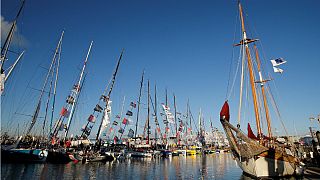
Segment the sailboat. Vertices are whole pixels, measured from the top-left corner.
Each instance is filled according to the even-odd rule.
[[[114,72],[113,71],[112,77],[109,83],[105,89],[98,102],[93,110],[93,113],[89,115],[88,120],[88,122],[83,126],[82,131],[81,138],[86,139],[90,136],[91,131],[96,121],[96,118],[101,114],[103,115],[102,116],[101,120],[95,140],[96,141],[93,150],[84,152],[82,160],[84,162],[99,162],[112,161],[115,159],[113,154],[109,152],[105,152],[105,149],[102,149],[102,134],[103,132],[110,123],[111,109],[111,101],[110,97],[113,89],[122,58],[124,50],[122,50],[116,65]]]
[[[255,43],[259,39],[251,39],[247,37],[242,7],[239,1],[238,8],[239,6],[242,34],[242,38],[239,44],[234,45],[237,46],[241,46],[243,52],[240,90],[238,122],[237,126],[232,125],[230,122],[230,117],[228,100],[225,101],[220,113],[220,119],[230,145],[232,153],[242,171],[245,173],[255,177],[276,177],[289,176],[303,173],[303,169],[297,156],[293,153],[294,147],[290,149],[288,146],[284,146],[278,143],[272,134],[270,118],[266,94],[266,89],[265,84],[270,80],[263,79],[261,70],[261,66],[257,48],[256,47]],[[255,117],[258,135],[256,137],[248,125],[249,134],[247,136],[240,128],[240,119],[242,99],[242,92],[244,75],[243,70],[248,69],[249,77],[248,79],[250,84],[253,102],[254,113]],[[261,126],[262,112],[265,113],[268,129],[268,136],[263,135]],[[251,44],[254,44],[254,52],[256,62],[253,62],[254,56],[251,57]],[[254,76],[254,71],[258,71],[259,80],[256,80]],[[259,108],[260,104],[264,106]]]
[[[27,127],[25,137],[20,136],[16,143],[10,146],[1,146],[1,152],[2,156],[1,161],[4,162],[45,162],[48,155],[48,151],[39,140],[35,140],[34,138],[30,136],[33,129],[37,121],[45,94],[45,92],[49,83],[49,91],[47,99],[47,107],[48,107],[54,76],[55,73],[58,73],[59,64],[60,60],[61,46],[64,32],[62,32],[57,46],[49,68],[43,85],[33,114],[30,125]],[[46,120],[48,108],[46,108],[46,113],[45,118]],[[50,84],[48,79],[51,79]],[[44,125],[43,128],[44,131]]]
[[[78,99],[79,95],[80,95],[84,79],[84,75],[88,60],[91,50],[93,42],[92,40],[89,47],[86,56],[78,81],[73,85],[69,95],[67,96],[65,104],[60,112],[58,120],[55,123],[54,127],[50,130],[49,138],[51,145],[50,143],[49,153],[47,161],[49,162],[56,163],[67,163],[71,161],[72,160],[69,156],[72,158],[73,155],[67,152],[67,148],[65,148],[65,143],[66,145],[69,140],[67,140],[70,127],[73,116]],[[62,131],[60,130],[64,130],[64,138],[63,136],[59,138],[58,137],[59,131]],[[58,139],[59,139],[60,143],[65,141],[61,147],[59,142],[58,144]],[[66,124],[64,123],[65,119],[67,119],[68,120]]]
[[[5,84],[13,71],[15,67],[18,63],[22,57],[24,53],[24,51],[20,53],[20,54],[13,64],[6,70],[4,68],[5,61],[7,61],[7,54],[12,41],[15,30],[16,29],[17,21],[23,9],[25,2],[23,0],[20,8],[12,24],[5,41],[4,42],[3,46],[1,47],[0,66],[0,96],[4,90]]]

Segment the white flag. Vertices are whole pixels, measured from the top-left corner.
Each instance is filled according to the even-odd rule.
[[[287,62],[288,61],[286,61],[282,58],[278,58],[276,59],[270,60],[273,66],[273,67],[278,66]]]
[[[278,73],[282,73],[283,71],[283,70],[277,67],[273,67],[274,72]]]
[[[169,111],[171,109],[169,107],[164,105],[163,103],[162,105],[163,109],[165,112],[166,117],[168,122],[170,123],[174,123],[172,124],[176,123],[174,122],[174,118],[173,114]]]

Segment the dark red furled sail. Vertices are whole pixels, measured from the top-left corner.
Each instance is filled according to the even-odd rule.
[[[250,125],[248,122],[248,137],[255,140],[259,140],[255,135],[252,130]]]
[[[226,100],[220,112],[220,119],[225,119],[225,120],[229,121],[230,117],[229,110],[229,106],[227,101]]]

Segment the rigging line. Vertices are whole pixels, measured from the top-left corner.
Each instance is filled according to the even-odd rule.
[[[231,78],[232,64],[234,56],[234,47],[232,47],[232,53],[229,66],[229,71],[228,80],[226,92],[226,100],[231,96],[228,94],[232,92],[229,92],[229,90],[230,82]],[[234,23],[235,24],[234,28],[234,32],[233,43],[235,43],[236,35],[237,27],[237,23]],[[239,17],[239,15],[236,15],[236,19],[240,18]],[[237,22],[237,20],[235,21]]]
[[[227,99],[229,99],[233,91],[235,83],[237,78],[236,77],[238,73],[241,60],[241,57],[245,58],[244,55],[244,45],[240,46],[239,52],[239,56],[237,65],[236,70],[234,74],[233,83],[232,81],[232,86],[231,86],[229,95]]]
[[[270,90],[269,86],[265,86],[268,88],[266,88],[269,95],[270,95],[272,104],[276,111],[276,115],[277,114],[282,126],[283,126],[284,130],[285,130],[286,136],[288,136],[288,132],[285,126],[281,115],[278,107],[276,103],[275,102],[274,96],[273,95],[271,91]]]

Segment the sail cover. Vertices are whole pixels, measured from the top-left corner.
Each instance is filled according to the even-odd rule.
[[[107,107],[104,110],[104,112],[102,118],[102,123],[101,130],[99,136],[99,137],[101,136],[103,132],[107,127],[110,123],[111,111],[111,105],[112,101],[109,100],[108,103]]]

